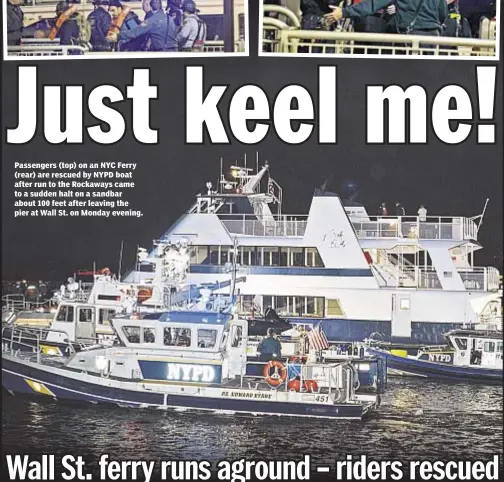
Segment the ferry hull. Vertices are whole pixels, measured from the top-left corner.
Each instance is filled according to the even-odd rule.
[[[376,407],[376,403],[358,404],[330,404],[260,401],[175,394],[152,390],[141,390],[142,382],[118,382],[95,376],[86,376],[97,379],[95,383],[66,376],[65,370],[53,368],[49,371],[32,362],[18,360],[5,354],[2,361],[2,385],[8,392],[48,396],[53,398],[96,403],[105,403],[134,408],[181,409],[268,415],[333,419],[349,419],[360,420],[370,411]]]
[[[438,380],[456,382],[466,381],[476,383],[501,385],[503,382],[503,370],[450,365],[441,363],[415,359],[410,357],[405,357],[394,355],[387,351],[375,349],[367,349],[368,354],[378,356],[386,360],[387,366],[392,374],[407,376],[415,376]]]

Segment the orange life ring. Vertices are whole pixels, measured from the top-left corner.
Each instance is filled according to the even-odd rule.
[[[77,10],[77,5],[72,5],[58,16],[55,25],[51,30],[48,37],[50,40],[54,40],[56,37],[60,29],[64,22],[66,22]]]
[[[127,6],[124,6],[121,12],[117,18],[113,19],[106,35],[106,38],[110,40],[113,37],[119,34],[122,26],[127,16],[131,12],[131,7]]]
[[[282,384],[286,380],[287,376],[287,369],[282,363],[277,360],[270,360],[265,366],[263,373],[265,379],[268,384],[272,386],[278,386]],[[275,370],[271,373],[272,368]]]

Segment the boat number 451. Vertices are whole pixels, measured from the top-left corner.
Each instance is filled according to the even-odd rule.
[[[316,402],[327,403],[329,400],[329,395],[316,395],[315,400]]]

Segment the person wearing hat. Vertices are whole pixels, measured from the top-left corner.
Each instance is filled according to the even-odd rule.
[[[269,361],[273,359],[277,359],[281,357],[281,344],[277,338],[273,328],[269,327],[267,331],[267,336],[261,340],[257,348],[257,352],[260,353],[259,360],[262,361]]]
[[[23,28],[24,14],[20,6],[21,0],[8,0],[7,5],[6,13],[7,19],[7,42],[9,46],[21,45],[21,40]]]
[[[180,51],[203,51],[204,43],[206,39],[207,31],[206,24],[197,16],[197,8],[195,2],[191,0],[187,0],[182,4],[182,9],[184,14],[183,25],[177,36],[177,42]]]
[[[87,17],[91,27],[91,33],[90,42],[93,51],[106,51],[111,49],[110,44],[106,38],[111,22],[111,17],[108,11],[110,0],[93,0],[94,9]]]
[[[163,10],[161,0],[150,0],[150,5],[152,14],[140,24],[131,29],[121,29],[118,38],[119,42],[125,41],[129,41],[140,38],[145,37],[149,39],[149,50],[154,51],[167,51],[171,46],[171,40],[170,38],[173,34],[169,27],[169,16]]]
[[[56,36],[60,41],[60,45],[79,45],[79,26],[77,20],[77,12],[70,15],[61,25],[57,30]],[[64,1],[60,1],[56,6],[56,17],[54,20],[54,24],[56,27],[59,16],[70,9],[71,7],[70,2]],[[75,6],[71,8],[75,8]]]

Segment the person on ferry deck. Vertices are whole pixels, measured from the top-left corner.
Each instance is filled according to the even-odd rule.
[[[426,220],[427,214],[427,210],[424,205],[421,205],[419,209],[418,210],[419,221],[421,222],[425,222]]]
[[[388,216],[388,212],[387,210],[386,203],[384,202],[382,202],[378,210],[379,217],[380,216]]]
[[[273,328],[269,328],[267,332],[267,337],[263,338],[259,344],[257,350],[260,354],[259,361],[269,361],[273,359],[277,359],[281,357],[281,344],[275,336]]]
[[[399,201],[397,201],[396,204],[396,215],[399,216],[405,216],[405,209]]]

